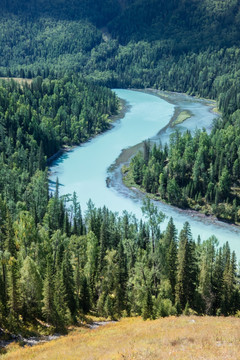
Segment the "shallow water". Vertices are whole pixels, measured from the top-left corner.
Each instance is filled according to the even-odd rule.
[[[111,130],[93,139],[87,143],[64,154],[51,164],[50,188],[58,176],[60,185],[60,194],[71,194],[75,191],[81,204],[82,210],[85,211],[90,197],[97,207],[105,205],[110,209],[120,213],[124,210],[134,213],[137,217],[141,217],[141,208],[143,195],[138,192],[127,189],[121,182],[120,167],[116,166],[109,175],[108,168],[116,161],[123,148],[131,153],[131,147],[149,138],[153,138],[157,142],[167,143],[170,134],[174,131],[171,127],[167,127],[156,137],[160,130],[166,127],[172,116],[176,106],[181,110],[189,110],[194,115],[182,124],[175,126],[182,131],[188,129],[194,132],[196,128],[206,128],[209,132],[213,119],[217,116],[211,112],[210,102],[197,99],[181,94],[168,94],[168,101],[164,100],[157,96],[138,91],[117,89],[116,92],[118,96],[128,102],[130,108],[123,119],[117,121]],[[181,229],[185,221],[189,222],[195,239],[199,234],[203,240],[214,234],[219,240],[220,244],[228,240],[231,248],[235,250],[239,260],[240,256],[240,229],[234,226],[217,221],[207,217],[195,215],[188,211],[183,211],[171,206],[157,202],[154,203],[168,216],[162,226],[163,230],[171,215],[177,228]],[[110,186],[106,181],[108,175],[111,179]]]

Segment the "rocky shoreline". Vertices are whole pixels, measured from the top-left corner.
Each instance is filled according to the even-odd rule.
[[[23,337],[22,335],[10,334],[8,335],[10,339],[6,340],[1,340],[1,337],[0,340],[0,350],[5,348],[9,345],[13,343],[17,343],[21,345],[22,346],[33,346],[55,340],[63,336],[67,336],[68,335],[58,334],[60,333],[56,333],[52,335],[39,336]],[[94,330],[102,326],[104,326],[111,323],[115,323],[117,321],[94,321],[93,323],[85,325],[83,326],[91,330]],[[0,328],[0,336],[4,334],[4,330]]]

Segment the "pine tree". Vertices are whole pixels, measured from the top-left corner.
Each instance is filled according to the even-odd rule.
[[[72,266],[70,262],[70,254],[67,250],[64,255],[64,259],[62,265],[63,276],[63,280],[66,291],[66,301],[67,305],[70,310],[70,311],[73,316],[76,312],[76,301],[74,291],[74,281],[73,270]]]
[[[17,254],[17,250],[16,245],[14,238],[14,232],[13,228],[12,219],[10,214],[8,210],[7,212],[6,219],[6,233],[5,244],[5,248],[11,256],[16,258]]]
[[[194,306],[195,293],[197,278],[197,271],[195,255],[195,245],[192,239],[190,228],[188,223],[186,222],[183,228],[180,233],[179,238],[178,261],[177,275],[176,292],[176,302],[180,304],[182,309],[184,309],[188,301],[191,308]]]
[[[152,317],[153,311],[153,305],[151,289],[148,287],[147,287],[144,298],[142,308],[142,318],[145,320]]]
[[[26,257],[24,261],[20,271],[21,275],[20,282],[21,296],[22,310],[24,314],[25,318],[30,318],[36,316],[41,316],[41,311],[40,306],[42,298],[42,280],[39,272],[37,268],[36,264],[30,257]]]
[[[43,306],[42,310],[43,314],[44,315],[47,322],[51,322],[51,324],[54,320],[55,311],[54,302],[54,290],[53,281],[54,279],[53,274],[53,270],[52,261],[49,256],[47,263],[47,264],[45,277],[43,285]]]
[[[164,250],[165,266],[166,277],[169,279],[171,285],[172,291],[173,297],[175,293],[176,282],[177,266],[177,233],[175,225],[174,225],[172,217],[171,217],[168,224],[162,241]]]
[[[79,307],[84,313],[88,313],[88,312],[90,309],[90,297],[88,283],[85,275],[82,271],[80,278],[79,297]]]
[[[214,296],[213,311],[214,315],[217,311],[220,311],[222,295],[223,281],[223,271],[224,267],[223,262],[222,248],[221,248],[217,251],[216,255],[216,259],[214,264],[212,281],[213,285],[212,285]]]
[[[8,305],[11,315],[16,318],[19,313],[20,307],[20,299],[19,278],[20,277],[19,270],[19,264],[16,258],[12,256],[11,256],[8,263]]]
[[[119,244],[117,254],[117,272],[116,277],[117,275],[116,300],[116,310],[119,317],[120,317],[123,310],[126,309],[127,301],[126,297],[127,283],[128,276],[127,272],[126,255],[125,257],[122,241],[120,241]]]
[[[7,213],[6,203],[2,200],[1,195],[0,196],[0,262],[1,266],[0,275],[0,301],[2,305],[1,307],[2,311],[3,314],[6,315],[7,305],[7,258],[5,250],[7,245],[5,240],[6,234],[6,230],[5,225]]]
[[[109,240],[108,236],[108,232],[109,230],[106,222],[105,219],[104,219],[101,226],[100,233],[100,240],[99,251],[98,270],[99,274],[101,274],[104,266],[104,257],[105,257],[108,244]]]
[[[223,280],[222,297],[221,310],[224,315],[233,314],[236,309],[234,308],[235,302],[234,304],[235,290],[235,286],[236,260],[236,256],[234,251],[232,254],[232,257],[229,253],[226,260],[225,267],[223,273]]]
[[[67,324],[70,320],[70,311],[68,305],[66,288],[64,282],[64,274],[63,263],[60,269],[59,266],[54,276],[54,292],[53,296],[54,308],[54,320],[53,322],[56,327],[56,328],[61,330],[64,329]]]
[[[19,312],[20,305],[19,280],[20,275],[19,270],[19,263],[17,257],[17,250],[15,241],[13,228],[11,216],[9,212],[7,212],[6,225],[6,238],[5,242],[6,242],[5,248],[9,254],[9,258],[7,268],[7,284],[8,302],[8,306],[11,315],[11,319],[16,319]]]
[[[85,267],[85,273],[88,283],[91,302],[92,307],[96,303],[97,295],[96,289],[97,281],[97,266],[98,268],[97,262],[98,264],[99,249],[97,237],[95,235],[91,230],[87,235],[87,251],[86,255],[87,257],[87,261]]]
[[[215,259],[215,248],[218,244],[217,239],[213,236],[201,245],[201,255],[199,261],[200,272],[199,273],[199,290],[203,303],[203,311],[207,314],[212,314],[213,310],[213,305],[215,298],[213,287],[213,275]]]

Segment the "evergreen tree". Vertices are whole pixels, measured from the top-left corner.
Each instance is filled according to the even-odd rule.
[[[179,238],[178,261],[177,275],[176,290],[176,302],[180,304],[182,309],[184,309],[188,301],[190,306],[190,307],[194,306],[195,294],[197,278],[197,269],[195,255],[195,248],[190,229],[189,225],[186,221],[183,228],[180,233]]]
[[[64,329],[65,325],[70,321],[70,311],[68,307],[67,294],[68,296],[64,282],[64,273],[63,264],[61,268],[58,267],[54,277],[54,292],[53,296],[54,310],[54,318],[53,322],[57,329]],[[71,295],[70,293],[69,296]]]
[[[48,257],[47,262],[46,272],[43,284],[43,306],[42,311],[45,318],[48,323],[54,321],[55,310],[54,301],[54,285],[53,287],[54,282],[53,269],[52,264],[52,260]]]
[[[147,319],[152,317],[153,309],[152,294],[150,289],[148,288],[147,287],[143,302],[142,309],[142,316],[144,320],[148,320]]]
[[[222,300],[221,309],[223,314],[225,315],[232,314],[236,311],[235,304],[235,285],[236,279],[235,281],[236,269],[236,256],[234,252],[233,251],[232,255],[228,254],[227,257],[224,270],[223,273],[223,281],[222,296]]]
[[[95,303],[97,298],[96,288],[97,282],[97,265],[99,253],[99,247],[97,238],[94,233],[91,231],[87,234],[87,261],[85,267],[85,274],[88,282],[90,297],[91,306],[94,306]]]
[[[174,296],[175,292],[176,283],[177,265],[177,231],[172,218],[170,218],[165,232],[162,240],[163,244],[164,252],[163,258],[165,262],[165,275],[167,279],[169,279],[170,285],[171,283],[172,293]]]
[[[116,281],[116,310],[118,317],[120,317],[122,313],[122,311],[127,309],[127,282],[128,276],[127,269],[126,258],[122,241],[120,241],[118,246],[117,255],[117,260]]]
[[[218,244],[217,239],[213,236],[206,241],[201,245],[202,249],[201,250],[201,255],[199,269],[200,267],[199,278],[199,289],[203,302],[203,309],[204,313],[211,314],[213,311],[213,304],[215,300],[215,296],[213,288],[213,277],[215,261],[215,249]]]
[[[70,262],[70,254],[69,252],[65,252],[63,261],[62,266],[63,278],[63,282],[65,287],[66,293],[66,302],[69,309],[73,316],[76,312],[76,302],[74,288],[74,281],[73,270],[72,266]]]
[[[24,261],[20,271],[21,275],[20,280],[21,300],[22,312],[25,318],[29,318],[37,316],[41,316],[41,312],[42,290],[42,280],[40,274],[34,261],[30,257],[26,257]]]

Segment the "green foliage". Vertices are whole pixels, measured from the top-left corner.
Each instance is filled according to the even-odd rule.
[[[146,292],[143,300],[142,311],[142,316],[143,320],[147,320],[147,319],[152,317],[153,306],[151,290],[148,288],[147,287]]]
[[[61,331],[69,324],[74,322],[80,313],[86,313],[91,310],[100,315],[115,319],[125,314],[139,314],[145,319],[179,314],[183,311],[187,314],[189,306],[192,313],[206,314],[235,314],[239,309],[239,286],[237,279],[235,254],[230,251],[228,244],[219,250],[217,240],[213,237],[202,243],[194,244],[189,225],[185,223],[178,237],[171,218],[165,232],[161,233],[159,229],[159,222],[162,218],[162,214],[157,214],[150,204],[146,203],[143,208],[149,214],[146,223],[140,222],[126,212],[122,217],[112,213],[107,208],[97,209],[90,201],[88,212],[82,221],[89,224],[85,235],[74,235],[76,222],[69,223],[68,235],[62,223],[62,228],[56,230],[54,224],[38,225],[33,239],[30,229],[35,224],[32,220],[26,223],[30,216],[28,212],[21,212],[15,224],[17,231],[13,234],[11,216],[7,211],[1,227],[6,240],[3,245],[4,251],[1,258],[0,278],[1,284],[1,318],[7,328],[15,332],[22,321],[33,321],[37,318],[45,321]],[[69,219],[73,217],[74,205],[66,209],[59,197],[55,194],[56,204],[56,213],[63,218],[68,213]],[[101,224],[106,224],[108,235],[104,240],[103,260],[99,268],[100,250],[103,239]],[[77,209],[77,198],[73,199]],[[154,238],[155,248],[151,247]],[[147,236],[148,240],[143,241],[143,237]],[[115,236],[120,241],[113,241]],[[61,224],[57,216],[56,221]]]
[[[37,265],[28,255],[23,262],[20,272],[21,275],[20,280],[20,284],[22,311],[24,315],[24,318],[33,318],[41,314],[42,289],[43,284],[42,283],[42,279],[39,272]]]
[[[1,153],[0,162],[0,187],[2,195],[7,202],[10,210],[13,213],[23,210],[31,211],[35,224],[43,219],[48,202],[47,171],[44,171],[46,166],[46,159],[54,154],[64,145],[79,144],[94,135],[109,128],[108,116],[112,114],[117,110],[118,102],[115,95],[108,89],[87,83],[80,76],[66,77],[60,80],[44,80],[40,77],[35,78],[31,85],[20,86],[15,82],[0,82],[0,115],[1,119],[0,130],[0,149]],[[52,204],[54,213],[54,199]]]
[[[129,169],[131,174],[136,178],[136,164],[138,164],[137,169],[137,177],[138,183],[144,190],[157,196],[163,200],[183,208],[190,207],[196,210],[201,209],[205,212],[210,213],[222,218],[235,222],[239,221],[240,198],[238,190],[239,180],[237,173],[240,161],[238,147],[240,137],[239,126],[239,114],[237,110],[229,119],[229,122],[224,125],[220,119],[216,124],[210,136],[204,131],[197,131],[193,136],[188,132],[181,134],[178,131],[171,136],[169,149],[157,149],[155,144],[151,149],[147,163],[144,163],[143,154],[139,152],[131,161]],[[150,188],[146,182],[146,174],[150,174]]]
[[[139,222],[127,213],[120,217],[106,209],[96,209],[91,201],[83,218],[75,193],[68,208],[59,196],[57,180],[55,194],[49,197],[46,165],[49,158],[66,145],[80,144],[110,127],[109,117],[118,109],[118,101],[111,91],[96,84],[112,87],[151,87],[216,99],[223,116],[215,125],[211,134],[198,131],[194,135],[177,133],[172,136],[169,147],[162,149],[145,142],[143,152],[134,157],[130,165],[133,180],[148,192],[178,206],[199,208],[231,221],[239,222],[240,214],[239,185],[240,157],[239,35],[240,15],[239,1],[135,0],[71,1],[71,6],[65,1],[30,0],[26,2],[4,1],[4,10],[0,18],[0,76],[34,79],[30,82],[19,84],[14,81],[1,81],[0,88],[0,322],[13,332],[19,327],[20,319],[33,321],[36,317],[53,325],[60,330],[75,320],[78,312],[94,311],[101,315],[117,318],[123,313],[142,315],[144,319],[196,311],[200,314],[234,314],[239,311],[239,286],[237,278],[235,253],[231,253],[228,244],[219,249],[214,238],[195,245],[188,224],[184,225],[178,238],[171,218],[165,233],[161,232],[160,225],[164,217],[149,201],[144,204],[143,209],[147,219]],[[103,31],[97,28],[108,25]]]

